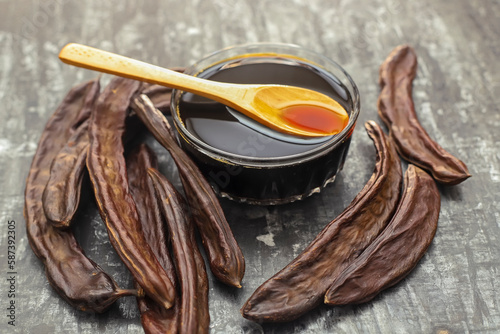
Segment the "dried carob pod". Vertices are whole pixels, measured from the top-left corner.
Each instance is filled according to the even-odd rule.
[[[402,180],[401,163],[391,142],[387,139],[382,130],[375,122],[366,122],[366,130],[376,146],[377,158],[374,172],[367,184],[345,210],[335,219],[326,226],[301,254],[283,269],[261,285],[246,302],[241,309],[242,315],[250,320],[280,322],[293,320],[314,308],[323,302],[324,295],[335,279],[379,234],[383,230],[395,211],[399,197]]]
[[[50,176],[43,193],[42,200],[44,211],[47,218],[54,226],[67,229],[79,205],[83,176],[86,169],[85,164],[86,154],[88,147],[88,127],[92,110],[94,107],[100,92],[99,78],[96,82],[87,96],[77,120],[74,125],[70,128],[70,137],[54,158],[50,168]]]
[[[44,191],[42,200],[45,214],[51,223],[58,228],[64,229],[69,227],[76,212],[79,206],[83,180],[87,171],[86,162],[88,150],[90,143],[88,134],[88,130],[90,122],[90,116],[87,119],[83,120],[65,145],[60,150],[52,163],[50,171],[50,177]],[[123,139],[125,144],[130,141],[144,128],[136,115],[129,114],[126,121],[126,131]]]
[[[139,117],[154,136],[170,153],[178,168],[179,173],[196,225],[201,236],[202,242],[208,256],[211,269],[217,279],[229,285],[240,287],[245,268],[244,257],[236,241],[217,198],[213,190],[196,165],[178,145],[172,135],[168,121],[153,105],[146,95],[141,95],[135,99],[132,106]]]
[[[76,240],[71,230],[58,230],[47,219],[44,213],[42,201],[43,192],[50,175],[50,167],[59,150],[64,146],[82,119],[88,118],[89,106],[93,104],[94,99],[99,90],[99,83],[97,79],[72,88],[47,123],[40,139],[26,182],[24,212],[29,243],[34,253],[45,264],[45,272],[50,284],[66,301],[79,310],[90,312],[104,312],[115,301],[121,297],[131,295],[138,295],[138,290],[124,290],[119,288],[114,280],[109,276],[94,262],[86,256]]]
[[[45,214],[51,223],[58,228],[65,228],[69,227],[79,205],[83,178],[86,170],[86,160],[89,143],[88,134],[89,118],[82,123],[61,150],[57,154],[51,166],[50,173],[50,177],[44,191],[42,200]]]
[[[384,230],[342,274],[337,277],[325,295],[325,303],[330,305],[353,304],[366,302],[372,299],[381,291],[396,284],[407,275],[414,268],[425,253],[433,239],[437,228],[440,208],[440,195],[433,178],[420,168],[410,164],[405,176],[405,188],[397,210],[391,221]]]
[[[156,190],[157,196],[161,201],[161,207],[168,226],[173,255],[180,283],[181,294],[178,332],[187,334],[204,333],[208,333],[210,320],[208,304],[208,280],[204,262],[198,247],[195,236],[194,225],[191,221],[191,217],[187,215],[184,209],[186,206],[184,200],[169,181],[155,169],[151,168],[148,172]]]
[[[433,141],[418,120],[415,110],[412,95],[412,84],[416,74],[417,64],[417,55],[411,46],[403,45],[394,49],[380,67],[379,82],[381,90],[378,100],[378,111],[379,115],[389,129],[389,135],[395,143],[398,151],[402,158],[428,171],[438,182],[448,185],[455,185],[471,177],[464,163],[443,149],[440,145]]]
[[[176,290],[178,289],[178,281],[176,275],[175,268],[168,250],[168,236],[165,229],[165,224],[162,215],[159,200],[156,196],[156,192],[152,181],[148,175],[148,168],[157,168],[158,165],[155,153],[145,144],[141,144],[129,153],[126,160],[130,190],[135,201],[137,210],[145,238]],[[160,333],[177,333],[179,322],[180,303],[178,297],[172,308],[166,309],[147,296],[137,298],[142,323],[144,330],[147,334]]]
[[[140,89],[140,83],[133,80],[121,78],[114,78],[101,94],[92,113],[89,131],[90,144],[87,160],[87,166],[101,216],[106,225],[111,243],[126,266],[148,296],[167,309],[172,306],[176,294],[173,285],[145,239],[139,219],[135,203],[130,193],[128,184],[122,136],[125,130],[125,122],[131,98]]]

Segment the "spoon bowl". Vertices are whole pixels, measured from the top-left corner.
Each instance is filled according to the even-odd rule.
[[[223,83],[199,78],[98,49],[74,43],[66,45],[61,51],[59,57],[64,63],[84,68],[151,83],[158,84],[190,92],[220,102],[277,131],[288,134],[305,137],[318,137],[334,135],[342,131],[348,122],[348,116],[346,110],[335,100],[319,92],[299,87],[280,85],[254,85]]]

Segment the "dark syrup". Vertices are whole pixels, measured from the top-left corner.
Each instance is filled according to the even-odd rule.
[[[306,162],[270,167],[259,168],[242,166],[232,166],[220,161],[206,158],[192,147],[185,145],[187,150],[198,163],[202,171],[217,190],[232,197],[265,203],[276,203],[312,192],[316,188],[320,187],[333,178],[342,167],[350,140],[350,134],[340,145],[324,154]],[[195,137],[227,155],[242,156],[260,159],[286,157],[313,151],[328,143],[333,137],[306,139],[277,133],[262,126],[219,103],[185,92],[179,100],[178,113],[187,130]],[[299,86],[321,92],[333,98],[343,106],[350,115],[353,108],[353,103],[348,90],[338,79],[329,75],[322,69],[292,58],[266,57],[253,56],[245,58],[223,62],[202,72],[197,76],[221,82],[260,84],[279,84]]]

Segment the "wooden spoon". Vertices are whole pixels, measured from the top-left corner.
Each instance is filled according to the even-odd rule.
[[[307,89],[297,87],[281,85],[251,85],[223,83],[204,79],[180,73],[102,50],[78,44],[72,43],[67,45],[61,50],[59,57],[63,62],[76,66],[155,84],[166,86],[190,92],[222,103],[273,129],[284,133],[307,137],[327,136],[339,133],[348,124],[348,116],[346,111],[338,102],[323,94]]]

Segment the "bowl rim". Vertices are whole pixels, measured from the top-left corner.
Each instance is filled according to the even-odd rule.
[[[352,77],[335,61],[317,52],[295,44],[281,43],[260,42],[258,43],[248,43],[229,46],[211,53],[202,58],[190,66],[186,68],[185,73],[198,75],[207,69],[220,63],[232,59],[237,59],[244,55],[273,56],[278,55],[301,60],[307,63],[323,69],[329,74],[343,81],[347,80],[350,85],[348,89],[351,95],[353,106],[347,126],[339,133],[326,140],[323,144],[307,151],[291,155],[275,157],[252,157],[228,152],[209,145],[191,133],[185,126],[180,117],[176,102],[176,97],[184,92],[175,88],[172,92],[171,103],[172,117],[178,133],[187,143],[203,154],[213,159],[231,164],[257,168],[283,166],[311,160],[334,149],[351,136],[357,121],[360,111],[360,98],[358,89]],[[316,61],[295,54],[306,54],[337,70],[345,78],[338,78],[338,72],[334,74]],[[235,56],[230,56],[216,60],[226,53],[235,53]],[[259,52],[248,52],[253,49],[260,50]],[[210,63],[205,67],[204,63]]]

